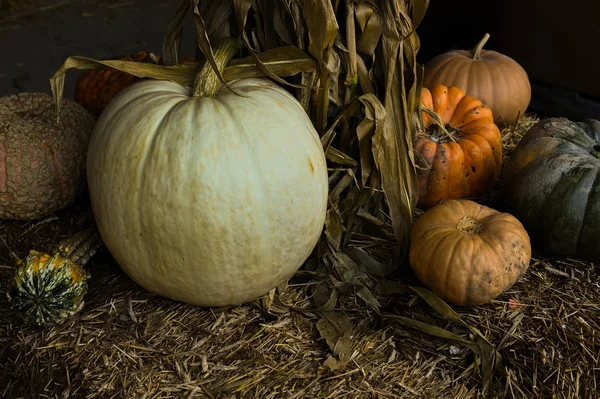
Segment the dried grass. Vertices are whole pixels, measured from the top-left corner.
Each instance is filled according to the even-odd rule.
[[[306,271],[299,273],[266,311],[263,303],[257,302],[224,309],[203,309],[159,298],[142,290],[129,280],[104,251],[90,261],[90,289],[83,312],[63,325],[45,330],[22,326],[5,301],[5,283],[0,290],[0,396],[8,398],[56,397],[115,398],[234,398],[245,397],[268,398],[467,398],[490,397],[525,398],[595,398],[600,380],[600,277],[596,266],[573,260],[544,258],[536,255],[526,275],[513,287],[489,305],[456,310],[465,322],[480,330],[504,359],[486,392],[482,390],[480,372],[474,367],[472,350],[452,342],[423,333],[376,314],[365,302],[350,294],[340,294],[335,312],[347,316],[352,324],[349,359],[345,366],[333,372],[323,365],[331,353],[317,326],[321,316],[311,310],[311,290]],[[86,197],[75,206],[59,214],[57,218],[35,223],[7,222],[0,225],[0,278],[6,283],[11,275],[15,256],[23,256],[30,248],[45,249],[92,223]],[[444,319],[405,285],[418,285],[410,271],[400,270],[392,276],[374,280],[381,313],[397,315],[445,329],[469,340],[469,329]],[[394,245],[391,240],[354,234],[351,244],[367,251],[378,260],[386,260]],[[503,131],[505,148],[508,152],[536,118],[526,117],[516,126]]]

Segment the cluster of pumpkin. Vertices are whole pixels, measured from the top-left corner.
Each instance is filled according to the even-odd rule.
[[[304,110],[287,90],[266,79],[239,79],[224,90],[207,63],[192,89],[167,81],[137,79],[116,70],[87,71],[77,82],[77,102],[63,100],[61,119],[56,123],[50,96],[27,93],[0,100],[0,130],[7,148],[35,148],[15,158],[0,158],[10,178],[0,179],[1,218],[34,219],[67,206],[87,181],[94,218],[102,240],[119,265],[138,285],[158,295],[197,305],[216,306],[240,303],[262,296],[295,273],[315,247],[325,222],[328,194],[327,166],[320,138]],[[415,142],[420,207],[430,208],[414,225],[409,261],[422,282],[443,298],[458,304],[487,303],[515,282],[526,271],[532,254],[528,232],[559,253],[600,258],[594,243],[600,237],[596,222],[600,222],[600,186],[597,182],[600,122],[574,123],[563,119],[542,121],[526,135],[504,169],[500,125],[515,122],[529,104],[531,92],[527,75],[515,61],[495,52],[482,50],[486,37],[473,52],[451,52],[431,61],[426,70],[422,101],[423,133]],[[38,324],[60,321],[82,307],[86,273],[72,264],[61,272],[58,260],[75,250],[82,255],[98,247],[87,242],[68,243],[54,257],[34,252],[21,264],[9,295],[24,317]],[[492,190],[501,172],[517,218],[467,200]],[[239,45],[234,39],[223,41],[215,51],[218,65],[224,69]],[[161,58],[141,52],[122,59],[159,63]],[[495,83],[483,81],[485,76],[496,76]],[[54,272],[39,273],[45,266]]]
[[[423,133],[414,143],[419,189],[419,206],[430,209],[417,221],[412,233],[410,263],[418,278],[438,295],[456,304],[481,304],[489,301],[514,284],[527,269],[531,258],[531,238],[539,248],[555,255],[574,256],[590,260],[600,259],[600,194],[600,121],[590,120],[575,123],[564,118],[546,118],[527,132],[503,165],[502,137],[498,125],[514,124],[528,107],[532,90],[526,73],[517,62],[502,54],[481,49],[490,35],[486,35],[473,51],[451,51],[435,58],[425,66],[424,87],[422,91]],[[502,185],[512,214],[502,213],[466,199],[480,196],[491,190],[498,182]]]
[[[193,87],[185,87],[170,81],[150,79],[138,81],[117,71],[95,71],[84,74],[78,83],[81,93],[76,96],[88,109],[102,111],[94,124],[89,112],[76,102],[64,100],[59,123],[49,102],[24,113],[15,112],[8,122],[15,131],[21,122],[34,120],[46,137],[24,137],[26,128],[16,132],[25,146],[43,146],[50,140],[58,140],[65,145],[53,149],[61,152],[60,157],[41,159],[44,164],[24,163],[21,168],[35,177],[37,168],[55,172],[46,182],[53,187],[81,185],[80,175],[66,177],[64,165],[53,161],[66,161],[70,156],[82,155],[74,169],[87,172],[87,184],[96,226],[104,244],[121,267],[135,282],[148,291],[175,300],[203,306],[221,306],[241,303],[261,297],[292,276],[311,254],[322,232],[328,203],[328,175],[325,155],[320,138],[309,117],[296,99],[287,90],[265,78],[249,78],[231,82],[228,89],[222,86],[208,62],[198,73]],[[27,322],[41,325],[60,322],[81,309],[87,288],[85,272],[68,259],[70,253],[88,253],[96,249],[91,234],[87,239],[62,244],[53,255],[33,251],[18,267],[9,294],[12,305]],[[228,38],[215,47],[215,60],[222,72],[239,48],[239,39]],[[17,208],[10,216],[19,219],[32,219],[64,207],[65,203],[36,212],[24,212],[9,198],[3,208]],[[39,193],[32,184],[24,188],[26,204],[38,204],[40,196],[55,197],[62,194],[50,191]],[[75,126],[69,113],[76,108],[84,121]],[[22,95],[4,100],[16,107],[21,98],[36,96]],[[41,111],[46,118],[36,118]]]

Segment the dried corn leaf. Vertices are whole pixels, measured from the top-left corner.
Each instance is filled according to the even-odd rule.
[[[63,97],[65,74],[69,69],[81,69],[112,68],[128,73],[141,78],[149,78],[172,81],[188,87],[192,85],[200,66],[199,63],[166,66],[128,61],[112,60],[97,60],[80,56],[71,56],[63,63],[50,79],[51,88],[55,101]],[[284,47],[268,50],[257,55],[271,72],[283,77],[293,76],[299,73],[315,71],[316,63],[309,55],[295,47]],[[266,77],[250,57],[232,60],[223,73],[224,80],[229,81],[243,78],[258,77]],[[57,115],[60,115],[60,101],[56,101]]]
[[[393,295],[406,294],[410,294],[414,293],[409,285],[400,283],[395,281],[380,281],[376,287],[375,292],[380,295]]]
[[[412,217],[417,200],[416,175],[412,155],[412,142],[414,135],[409,122],[404,73],[405,68],[403,31],[410,31],[412,27],[397,23],[407,21],[400,16],[404,13],[403,2],[396,0],[382,2],[384,19],[385,23],[382,38],[382,50],[383,56],[381,63],[384,72],[385,84],[384,104],[387,114],[383,129],[373,137],[373,149],[377,166],[381,172],[382,186],[389,204],[392,223],[398,242],[397,253],[402,257],[406,257],[412,221]],[[412,59],[407,67],[412,70],[416,61]]]
[[[166,66],[177,65],[179,62],[179,54],[182,37],[182,33],[184,21],[189,11],[191,4],[190,0],[184,0],[171,21],[168,27],[166,36],[163,42],[163,61]]]
[[[261,61],[252,48],[249,42],[245,28],[249,10],[252,5],[252,0],[234,0],[234,9],[238,24],[238,27],[242,33],[243,42],[250,53],[250,56],[255,63],[256,67],[267,76],[281,84],[298,88],[302,88],[302,86],[293,84],[288,82],[271,72]]]
[[[352,170],[347,170],[347,172],[333,188],[329,190],[329,201],[332,203],[338,201],[343,191],[356,181],[351,171]]]
[[[273,28],[278,35],[285,44],[289,45],[293,45],[293,39],[288,26],[285,21],[286,13],[292,14],[288,10],[282,2],[277,1],[272,4],[273,12]]]
[[[362,184],[365,185],[371,174],[374,165],[373,146],[372,138],[376,135],[380,135],[383,129],[386,115],[386,110],[374,94],[365,94],[358,99],[364,104],[365,114],[365,118],[360,122],[356,128],[356,132],[358,137],[361,162],[361,170]]]
[[[214,57],[213,49],[210,42],[204,21],[204,20],[200,14],[197,3],[198,3],[198,0],[190,0],[196,3],[193,8],[193,18],[194,24],[196,28],[196,38],[197,44],[199,48],[205,56],[206,60],[211,66],[214,72],[223,85],[227,85],[220,71]]]
[[[337,303],[338,293],[337,289],[331,287],[325,282],[321,282],[311,286],[311,298],[314,308],[310,311],[317,312],[321,312],[332,311],[335,307]]]
[[[372,81],[365,63],[363,59],[360,56],[357,61],[358,73],[358,79],[359,85],[364,94],[375,94],[375,88]]]
[[[396,270],[396,267],[390,259],[386,263],[380,262],[375,259],[362,249],[354,247],[347,247],[344,251],[347,255],[357,263],[364,267],[366,272],[370,274],[375,276],[384,277]]]
[[[358,162],[346,154],[337,149],[332,147],[328,147],[326,151],[326,155],[327,159],[343,166],[348,166],[352,167],[354,166],[358,166]]]
[[[367,2],[359,2],[355,7],[355,18],[362,32],[359,40],[357,44],[357,51],[363,55],[368,56],[373,55],[378,44],[383,31],[383,24],[381,11]]]
[[[333,121],[331,125],[325,133],[321,136],[321,142],[325,150],[327,150],[334,138],[336,134],[335,129],[342,119],[348,118],[355,114],[360,108],[360,104],[357,100],[344,108],[337,116]]]
[[[342,237],[344,233],[343,220],[340,214],[333,209],[330,208],[327,212],[325,221],[324,232],[328,242],[336,251],[340,251],[341,247]]]
[[[410,0],[412,19],[413,24],[415,29],[419,26],[423,19],[429,6],[430,0]]]
[[[322,338],[324,338],[333,355],[327,358],[324,365],[332,370],[336,370],[345,367],[351,357],[353,350],[353,344],[351,339],[351,335],[353,330],[353,326],[349,318],[346,314],[337,312],[323,312],[322,317],[317,323],[317,328]]]
[[[307,28],[309,39],[309,52],[321,65],[326,63],[324,54],[333,44],[339,28],[334,10],[330,0],[293,0],[296,1],[302,13]]]
[[[263,66],[272,74],[282,77],[289,77],[306,72],[310,73],[315,71],[317,65],[314,59],[304,52],[294,46],[287,46],[267,50],[257,55]],[[224,72],[224,78],[227,81],[252,77],[266,76],[260,68],[256,64],[253,57],[247,57],[240,59],[232,60]]]
[[[484,389],[490,383],[494,372],[502,361],[502,357],[493,344],[476,328],[465,322],[449,305],[436,295],[427,289],[420,287],[411,287],[411,289],[430,305],[436,312],[445,318],[461,325],[469,330],[474,337],[476,348],[473,348],[473,345],[469,346],[474,352],[481,356],[481,366],[483,383]]]
[[[350,284],[354,289],[357,296],[365,301],[375,312],[379,313],[381,304],[373,294],[370,288],[364,282],[368,281],[368,277],[365,273],[364,269],[345,253],[332,250],[331,248],[332,264],[338,275],[342,278],[342,282]]]

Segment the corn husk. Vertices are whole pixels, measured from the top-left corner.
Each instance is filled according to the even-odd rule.
[[[352,344],[348,337],[352,328],[344,327],[342,335],[329,332],[342,317],[334,312],[340,295],[354,295],[378,313],[381,306],[373,291],[375,284],[374,276],[384,277],[407,265],[409,239],[417,196],[413,141],[417,131],[422,70],[415,60],[420,45],[415,29],[427,10],[427,0],[184,0],[168,26],[163,47],[164,65],[152,65],[121,61],[103,61],[77,56],[68,58],[51,79],[51,87],[56,99],[60,99],[67,70],[110,67],[141,77],[170,80],[185,85],[191,85],[198,70],[206,63],[211,65],[222,84],[235,79],[258,76],[268,77],[292,92],[307,112],[320,136],[330,168],[329,208],[322,238],[308,263],[317,283],[311,295],[315,311],[321,315],[319,330],[331,346],[332,356],[327,365],[332,369],[343,367],[349,360]],[[221,74],[216,67],[213,46],[226,35],[241,38],[242,48]],[[196,63],[179,65],[183,26],[190,14],[196,31]],[[385,254],[356,246],[356,235],[373,240],[390,238],[391,229],[395,245]],[[273,310],[273,292],[262,301],[267,311]],[[60,101],[57,101],[57,115],[60,115]]]

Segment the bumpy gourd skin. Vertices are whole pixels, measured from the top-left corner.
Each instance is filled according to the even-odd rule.
[[[59,324],[80,311],[84,305],[84,298],[88,288],[87,281],[90,275],[83,267],[102,245],[102,241],[94,229],[88,229],[80,232],[62,242],[52,254],[31,250],[25,260],[19,261],[9,290],[7,294],[12,307],[25,323],[41,326]]]
[[[32,250],[22,264],[17,268],[12,288],[9,293],[13,307],[27,324],[43,325],[48,324],[56,324],[80,311],[84,304],[83,298],[87,291],[87,282],[88,274],[84,269],[57,253],[53,255]]]
[[[577,256],[590,260],[600,260],[600,167],[600,121],[588,120],[577,123],[564,118],[549,118],[541,121],[526,133],[508,160],[503,175],[503,183],[507,193],[508,201],[514,213],[523,223],[530,233],[536,245],[553,254],[564,256]]]
[[[491,301],[515,283],[527,271],[531,257],[531,245],[529,235],[517,218],[507,213],[503,213],[468,200],[451,200],[443,202],[424,213],[416,222],[411,233],[411,245],[409,255],[410,264],[419,280],[433,292],[445,300],[458,305],[479,305]]]
[[[445,199],[456,199],[481,196],[495,184],[502,165],[502,155],[501,134],[494,122],[491,110],[483,105],[480,100],[467,95],[458,88],[439,85],[430,90],[423,88],[421,95],[421,105],[437,113],[455,141],[440,133],[436,135],[427,134],[418,136],[414,144],[419,192],[418,206],[430,207]],[[423,112],[423,120],[425,129],[437,130],[431,116]]]
[[[85,163],[87,147],[94,124],[94,119],[86,110],[72,100],[63,100],[60,122],[56,123],[56,117],[54,101],[50,95],[43,93],[21,93],[0,98],[0,219],[30,220],[46,216],[69,205],[79,194],[85,181]]]

